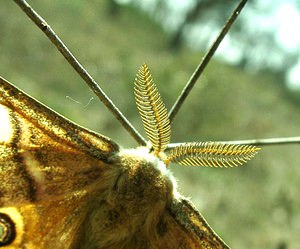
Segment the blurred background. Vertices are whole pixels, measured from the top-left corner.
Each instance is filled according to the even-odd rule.
[[[134,102],[133,83],[136,72],[142,63],[147,62],[164,101],[169,109],[220,29],[238,2],[217,0],[159,1],[98,1],[60,0],[44,1],[31,0],[30,4],[41,14],[115,103],[140,132],[144,134],[141,122]],[[207,68],[172,125],[172,142],[220,140],[235,140],[255,138],[268,138],[300,135],[300,62],[299,58],[300,40],[300,1],[254,0],[248,3]],[[170,165],[178,181],[180,192],[191,199],[216,232],[233,248],[300,248],[300,201],[299,194],[300,160],[299,145],[265,146],[258,156],[246,165],[231,169],[218,169]],[[39,30],[12,1],[2,1],[0,5],[0,74],[23,90],[75,122],[107,136],[125,147],[136,147],[136,143],[99,101]]]

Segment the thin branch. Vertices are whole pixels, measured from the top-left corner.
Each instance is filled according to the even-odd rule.
[[[146,145],[146,141],[130,123],[104,92],[96,82],[89,74],[69,50],[59,37],[55,33],[52,29],[40,15],[24,0],[14,0],[15,2],[25,13],[41,30],[49,39],[55,46],[68,62],[86,83],[90,87],[100,100],[109,110],[122,125],[137,142],[141,145]]]
[[[227,143],[239,145],[246,145],[265,146],[275,145],[292,144],[300,144],[300,136],[295,136],[297,137],[284,137],[276,138],[256,139],[244,140],[224,141],[215,141],[218,142],[223,143]],[[177,146],[179,146],[185,143],[173,143],[168,145],[168,150]]]
[[[172,123],[177,113],[181,107],[183,103],[191,91],[197,81],[206,67],[209,62],[225,36],[238,16],[245,4],[246,4],[247,0],[241,0],[240,2],[231,15],[222,29],[220,33],[200,63],[197,67],[178,98],[171,109],[169,113],[169,118],[171,123]]]

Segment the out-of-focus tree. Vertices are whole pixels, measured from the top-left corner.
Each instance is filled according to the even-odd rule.
[[[246,70],[255,71],[270,71],[275,73],[283,79],[281,82],[285,81],[290,71],[300,60],[299,56],[300,42],[298,48],[291,49],[284,46],[279,36],[280,30],[280,22],[284,19],[289,19],[293,18],[286,14],[286,18],[278,13],[285,7],[290,7],[299,12],[300,7],[300,3],[296,1],[289,1],[283,2],[279,0],[270,1],[262,0],[253,0],[248,2],[246,6],[238,20],[232,28],[226,38],[225,43],[219,50],[219,55],[226,61],[236,65]],[[175,51],[180,50],[183,44],[188,44],[195,49],[205,50],[214,38],[223,25],[239,0],[198,0],[176,1],[167,0],[146,1],[128,0],[128,2],[145,10],[152,17],[163,26],[170,36],[169,43],[169,47]]]
[[[106,1],[107,3],[109,13],[114,16],[118,14],[120,10],[119,5],[119,3],[115,0],[110,0]]]
[[[196,25],[201,22],[205,23],[209,17],[213,15],[217,12],[223,15],[215,19],[219,26],[223,23],[219,21],[227,17],[228,11],[234,4],[233,0],[226,1],[220,0],[197,0],[194,4],[184,15],[183,21],[180,23],[175,31],[172,35],[170,41],[170,47],[173,49],[179,49],[182,45],[184,33],[185,28],[190,25]]]

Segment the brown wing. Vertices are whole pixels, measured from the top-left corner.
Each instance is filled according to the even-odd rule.
[[[6,215],[11,219],[13,226],[13,234],[9,243],[5,244],[1,244],[1,238],[0,241],[0,248],[7,249],[50,249],[54,248],[59,249],[63,249],[72,248],[72,244],[77,240],[77,233],[83,220],[86,216],[86,206],[88,199],[84,192],[78,192],[78,193],[63,197],[57,200],[50,200],[50,201],[11,207],[6,207],[0,208],[0,215]]]
[[[0,247],[5,249],[14,248],[26,248],[30,249],[41,248],[69,248],[74,241],[81,222],[85,215],[94,185],[99,178],[104,179],[110,166],[107,162],[108,157],[118,151],[118,146],[108,138],[94,133],[76,125],[38,102],[13,86],[5,80],[0,77],[0,223]]]
[[[0,77],[0,115],[1,119],[0,130],[0,206],[4,206],[26,202],[33,202],[46,199],[50,196],[56,196],[69,193],[82,188],[98,179],[106,167],[105,163],[109,155],[118,150],[118,146],[108,138],[97,134],[78,126],[59,115],[33,99],[13,86],[5,80]]]
[[[181,199],[177,200],[174,199],[168,206],[167,210],[163,216],[162,220],[158,226],[157,229],[160,238],[159,240],[160,248],[165,248],[169,249],[173,248],[190,249],[229,249],[229,248],[216,233],[212,230],[208,224],[202,216],[193,206],[189,201],[185,199]]]

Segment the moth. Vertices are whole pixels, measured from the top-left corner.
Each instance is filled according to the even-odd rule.
[[[124,149],[107,137],[81,127],[56,113],[23,92],[1,77],[0,79],[0,248],[6,249],[11,248],[41,249],[60,248],[137,248],[229,248],[213,230],[189,200],[178,193],[175,180],[168,166],[173,162],[184,165],[227,167],[237,166],[251,159],[259,149],[253,146],[224,144],[215,142],[201,142],[187,143],[166,151],[171,135],[171,129],[167,111],[150,73],[148,66],[144,63],[138,71],[134,87],[137,106],[149,141],[148,146],[134,149]]]

